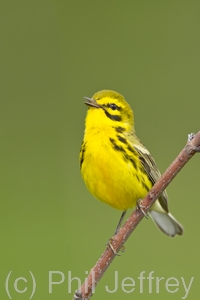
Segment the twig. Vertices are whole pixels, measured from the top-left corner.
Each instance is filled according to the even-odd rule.
[[[186,145],[169,167],[160,178],[153,187],[141,203],[143,212],[141,210],[137,209],[134,211],[124,225],[114,237],[112,241],[112,246],[116,253],[109,247],[107,247],[96,264],[91,270],[81,289],[75,292],[73,300],[89,300],[93,294],[96,286],[108,267],[111,263],[126,241],[133,231],[144,217],[144,213],[146,213],[160,195],[188,161],[195,153],[200,152],[200,130],[196,135],[192,133],[193,134],[188,135],[188,141]]]

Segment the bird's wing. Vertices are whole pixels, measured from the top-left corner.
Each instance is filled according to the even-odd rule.
[[[138,152],[139,156],[139,158],[149,178],[153,185],[154,185],[156,181],[160,178],[161,174],[157,167],[157,166],[153,158],[149,152],[139,139],[137,137],[138,143],[134,144],[134,149]],[[158,200],[159,200],[160,204],[165,211],[168,212],[168,197],[165,189]]]

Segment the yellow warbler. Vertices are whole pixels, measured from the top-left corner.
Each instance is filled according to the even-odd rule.
[[[115,208],[124,211],[120,220],[120,224],[127,209],[136,206],[138,200],[144,198],[161,175],[152,156],[135,134],[134,125],[134,116],[131,108],[122,95],[114,91],[108,90],[103,90],[94,94],[92,98],[85,97],[85,103],[88,107],[88,110],[85,122],[85,132],[80,154],[80,163],[82,176],[89,191],[99,200]],[[165,234],[172,237],[183,233],[183,228],[169,212],[168,207],[167,193],[164,191],[157,201],[153,204],[149,213],[156,224]]]

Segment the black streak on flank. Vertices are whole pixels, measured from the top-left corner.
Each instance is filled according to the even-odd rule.
[[[133,159],[129,157],[129,159],[131,162],[134,168],[137,170],[137,165],[134,159]]]
[[[110,140],[112,144],[114,149],[118,151],[121,151],[123,153],[124,159],[126,162],[129,161],[132,163],[133,167],[137,170],[138,168],[137,164],[134,159],[133,159],[127,154],[125,150],[122,146],[118,146],[113,138],[110,138]]]
[[[125,144],[127,144],[127,140],[119,135],[117,135],[118,140]]]
[[[135,175],[138,181],[139,183],[140,181],[140,179],[138,175],[137,174]]]
[[[148,192],[149,192],[149,188],[148,187],[144,182],[145,181],[142,181],[142,185],[147,191]]]
[[[123,147],[117,145],[114,139],[112,138],[110,138],[110,140],[115,150],[125,152],[125,149],[124,151]]]
[[[85,144],[82,144],[81,150],[81,154],[80,165],[80,169],[82,166],[82,164],[84,160],[85,146]]]
[[[138,153],[137,152],[134,148],[129,145],[128,145],[127,149],[131,152],[136,156],[138,156]]]
[[[115,115],[113,115],[109,113],[105,110],[104,111],[107,117],[111,119],[112,120],[120,122],[122,120],[121,116]]]
[[[116,131],[116,132],[121,133],[126,130],[124,129],[126,128],[124,128],[120,126],[116,127],[114,127]]]

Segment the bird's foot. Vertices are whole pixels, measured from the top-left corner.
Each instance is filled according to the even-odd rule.
[[[147,213],[142,209],[146,207],[142,206],[141,201],[142,203],[142,199],[138,199],[137,202],[137,209],[138,209],[142,212],[146,219],[147,218],[148,219],[149,218]]]

